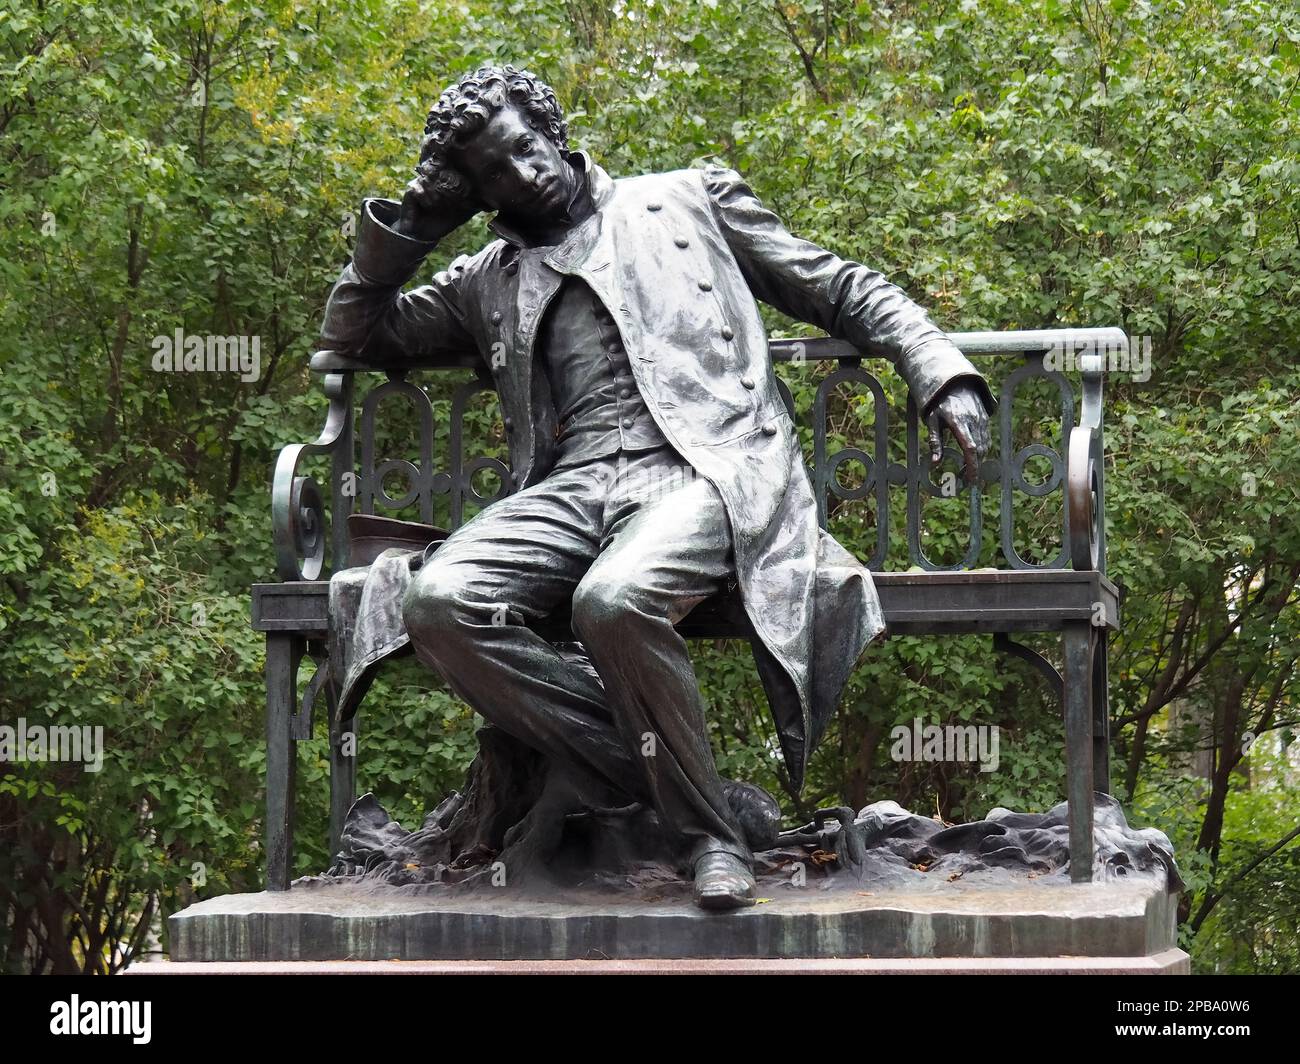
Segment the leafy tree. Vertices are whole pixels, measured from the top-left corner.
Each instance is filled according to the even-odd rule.
[[[1297,217],[1300,18],[1263,0],[995,0],[942,2],[648,0],[515,2],[122,0],[110,7],[59,0],[0,0],[0,374],[0,719],[103,727],[105,766],[14,761],[0,766],[0,961],[7,970],[110,971],[152,948],[161,917],[201,895],[258,886],[263,762],[261,648],[247,625],[247,585],[272,576],[267,479],[276,446],[316,435],[324,405],[306,368],[327,291],[348,251],[363,195],[398,195],[411,171],[426,107],[452,76],[483,60],[524,62],[552,82],[571,115],[572,136],[617,176],[718,158],[738,167],[794,230],[887,272],[953,330],[1115,324],[1150,343],[1150,376],[1118,371],[1106,383],[1111,574],[1125,586],[1123,633],[1112,645],[1115,787],[1136,818],[1171,832],[1190,885],[1183,933],[1204,971],[1297,971],[1295,679],[1300,567],[1297,425],[1300,245]],[[891,641],[859,669],[792,817],[828,800],[893,798],[952,820],[998,804],[1041,808],[1061,798],[1064,758],[1056,707],[1030,672],[994,657],[984,639]],[[393,669],[366,703],[361,780],[408,821],[458,781],[473,748],[473,716],[417,669]],[[784,790],[760,689],[743,647],[695,646],[722,771]],[[1000,725],[1002,770],[890,761],[889,728],[914,719]],[[155,371],[155,338],[183,334],[258,337],[257,376]],[[326,747],[321,738],[300,744],[300,872],[324,865]],[[938,559],[962,554],[962,501],[926,506],[927,550]],[[857,504],[833,509],[832,530],[860,555],[872,551],[879,516]],[[860,442],[874,415],[860,395],[843,388],[831,411],[835,439]],[[1018,543],[1041,558],[1059,544],[1059,519],[1047,508],[1018,517]],[[1052,445],[1047,394],[1017,400],[1017,433]],[[782,368],[800,409],[807,410],[824,369]],[[430,268],[487,240],[481,219],[440,247]],[[501,453],[490,403],[473,416],[478,449]],[[443,410],[451,383],[433,375],[423,382]],[[778,335],[809,331],[769,313]],[[895,411],[905,396],[885,373]]]

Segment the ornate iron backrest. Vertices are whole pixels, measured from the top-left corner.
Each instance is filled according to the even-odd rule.
[[[999,381],[999,450],[982,463],[981,483],[998,486],[1000,497],[999,551],[1008,566],[1017,569],[1105,568],[1102,415],[1102,387],[1107,355],[1127,351],[1127,337],[1118,329],[1061,329],[951,334],[951,339],[967,355],[1019,359],[1019,363]],[[272,498],[279,574],[281,580],[318,579],[323,571],[326,539],[324,505],[314,482],[298,473],[298,464],[307,454],[331,456],[330,554],[334,570],[347,567],[347,523],[337,515],[405,510],[418,505],[420,521],[433,523],[435,498],[447,496],[452,529],[463,523],[466,504],[485,505],[509,493],[510,470],[499,458],[465,458],[465,417],[474,395],[492,387],[477,376],[454,387],[447,426],[445,465],[440,468],[435,450],[435,414],[427,393],[408,379],[412,367],[384,370],[390,378],[363,396],[358,419],[354,413],[355,373],[378,368],[322,351],[312,358],[312,368],[322,373],[331,408],[325,430],[315,443],[285,447],[277,465]],[[904,487],[909,564],[927,570],[969,570],[977,564],[983,543],[982,491],[966,491],[969,508],[969,548],[958,564],[940,565],[927,558],[921,542],[923,500],[941,494],[928,461],[917,411],[909,398],[906,413],[906,461],[889,461],[890,408],[882,382],[863,367],[864,355],[852,346],[832,339],[772,340],[770,350],[775,363],[833,360],[838,366],[818,382],[811,413],[813,460],[810,470],[822,525],[827,525],[830,497],[850,501],[875,496],[876,545],[867,566],[880,570],[889,558],[891,486]],[[1038,564],[1018,554],[1013,531],[1016,494],[1041,497],[1061,491],[1062,548],[1056,556]],[[1012,414],[1016,392],[1030,380],[1048,381],[1059,398],[1061,452],[1037,442],[1007,453],[1012,445]],[[829,453],[828,412],[832,395],[844,384],[862,388],[872,398],[874,431],[870,449],[848,445]],[[398,399],[409,403],[417,420],[416,461],[378,455],[375,429],[382,409]],[[1036,457],[1048,461],[1052,472],[1043,482],[1030,484],[1025,477],[1025,464]],[[849,488],[838,479],[841,466],[855,460],[866,472],[860,484]],[[482,470],[495,471],[500,483],[495,494],[480,494],[473,481]],[[1063,369],[1079,368],[1082,397],[1077,425],[1074,387]],[[406,491],[395,497],[383,485],[395,473],[406,479]],[[799,421],[789,387],[777,382],[792,417]],[[360,457],[357,465],[355,429],[360,428]],[[468,368],[476,363],[468,354],[458,365]]]

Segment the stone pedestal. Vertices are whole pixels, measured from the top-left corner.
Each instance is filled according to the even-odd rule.
[[[248,964],[248,970],[569,971],[598,967],[613,971],[961,971],[1186,972],[1187,955],[1176,948],[1176,895],[1151,882],[1072,885],[1031,881],[1008,887],[950,882],[930,891],[834,891],[784,886],[753,908],[725,914],[704,914],[679,895],[650,900],[577,895],[546,900],[514,896],[506,887],[469,895],[340,884],[219,897],[198,903],[169,918],[172,964],[141,966],[143,970],[226,970]]]

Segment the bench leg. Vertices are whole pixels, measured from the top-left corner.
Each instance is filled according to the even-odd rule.
[[[333,706],[330,706],[330,854],[332,859],[341,849],[341,833],[347,813],[355,799],[356,791],[356,718],[341,724],[335,722]]]
[[[1095,633],[1092,660],[1093,760],[1094,790],[1106,794],[1111,794],[1110,775],[1110,730],[1108,668],[1108,629],[1098,628]]]
[[[1093,853],[1093,751],[1093,628],[1087,621],[1067,623],[1064,630],[1064,708],[1067,761],[1067,791],[1072,882],[1079,883],[1092,881]]]
[[[303,640],[291,633],[267,633],[266,662],[267,719],[266,889],[270,891],[288,890],[292,870],[296,780],[296,746],[292,732],[296,698],[296,674],[303,652]]]

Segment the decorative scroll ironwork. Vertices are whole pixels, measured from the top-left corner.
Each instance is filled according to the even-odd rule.
[[[1062,454],[1042,445],[1033,444],[1012,453],[1012,415],[1016,391],[1025,380],[1042,378],[1053,382],[1059,390],[1061,405],[1061,440],[1068,441],[1073,428],[1073,389],[1063,373],[1046,369],[1042,352],[1025,355],[1025,362],[1005,378],[1000,399],[1000,441],[1002,452],[1001,495],[1001,550],[1008,564],[1015,569],[1058,569],[1067,567],[1069,559],[1069,528],[1067,507],[1062,504],[1062,549],[1055,558],[1043,564],[1035,564],[1022,558],[1014,546],[1014,490],[1040,498],[1058,490],[1065,479],[1065,463]],[[1040,485],[1029,484],[1024,477],[1024,467],[1030,457],[1048,457],[1052,467],[1051,476]]]
[[[1017,657],[1029,664],[1046,680],[1056,701],[1059,705],[1063,701],[1064,685],[1063,678],[1052,662],[1031,647],[1013,640],[1006,633],[999,632],[993,634],[993,645],[995,650],[1001,653]]]
[[[928,458],[928,448],[922,448],[920,436],[920,415],[910,396],[907,403],[907,464],[903,472],[907,486],[907,540],[910,560],[912,564],[929,571],[957,571],[976,567],[982,546],[982,497],[979,490],[972,490],[958,481],[954,481],[955,498],[965,491],[969,497],[969,544],[966,553],[956,565],[938,565],[928,558],[921,543],[922,533],[921,503],[923,493],[931,497],[945,497],[943,487],[934,483]],[[952,448],[944,448],[944,458],[954,453]],[[962,460],[959,452],[956,456],[959,466]]]
[[[1080,361],[1082,373],[1082,403],[1081,424],[1069,434],[1069,483],[1067,491],[1067,514],[1068,548],[1074,569],[1092,568],[1106,572],[1106,550],[1104,492],[1104,452],[1102,418],[1103,357],[1094,351],[1084,355]]]
[[[1019,362],[1000,382],[1000,449],[980,466],[980,488],[997,486],[1000,503],[1000,554],[1013,569],[1105,568],[1101,411],[1102,370],[1084,362],[1081,425],[1075,426],[1075,392],[1065,375],[1045,365],[1044,354],[1051,346],[1120,333],[1116,330],[1053,330],[1027,333],[954,334],[953,340],[970,353],[992,354]],[[478,377],[457,384],[450,401],[444,461],[435,463],[435,412],[425,391],[407,380],[405,371],[393,370],[387,381],[366,394],[360,410],[361,455],[353,492],[339,491],[352,455],[352,424],[340,408],[351,399],[351,372],[329,374],[325,380],[332,399],[330,422],[318,442],[283,453],[277,476],[285,481],[280,517],[282,570],[290,550],[307,561],[290,579],[310,578],[319,571],[320,508],[304,478],[288,479],[301,453],[330,453],[334,460],[334,515],[348,513],[354,493],[362,513],[418,507],[421,520],[432,524],[436,496],[449,495],[449,526],[454,529],[466,520],[465,503],[482,507],[511,493],[514,485],[506,462],[490,457],[466,458],[466,417],[472,397],[492,386]],[[959,480],[955,497],[934,480],[919,414],[910,398],[906,407],[906,462],[889,462],[890,407],[880,379],[862,367],[862,356],[842,342],[830,340],[773,341],[772,352],[775,361],[830,360],[840,364],[818,384],[810,413],[813,454],[810,469],[821,526],[827,525],[833,498],[848,502],[875,499],[875,545],[867,564],[878,571],[890,563],[891,486],[905,488],[907,563],[932,572],[969,569],[979,565],[983,536],[983,497]],[[1037,442],[1013,450],[1013,410],[1018,390],[1034,378],[1050,381],[1060,398],[1061,452]],[[1042,498],[1061,493],[1062,548],[1055,556],[1039,564],[1021,557],[1014,540],[1016,495]],[[925,554],[922,514],[925,498],[959,497],[969,495],[968,546],[961,560],[951,565],[937,564]],[[830,451],[829,407],[836,390],[845,383],[870,394],[874,418],[870,438]],[[383,458],[376,453],[376,420],[381,404],[399,397],[413,406],[418,427],[414,458]],[[1024,477],[1027,462],[1044,458],[1051,466],[1047,479],[1035,484]],[[475,476],[486,468],[501,479],[495,493],[485,495],[475,487]],[[850,487],[841,481],[841,468],[855,461],[864,471],[861,483]],[[333,530],[335,568],[346,558],[337,519]],[[790,387],[778,378],[778,390],[792,417],[798,420]],[[404,478],[405,490],[393,495],[383,483],[396,472]],[[944,457],[961,459],[950,446]]]
[[[327,651],[323,641],[310,640],[293,649],[293,669],[296,683],[296,673],[303,656],[310,656],[314,665],[314,672],[304,687],[297,712],[290,719],[290,733],[295,740],[307,740],[312,738],[313,719],[313,708],[324,691],[330,720],[334,718],[335,700],[335,690],[331,684]]]
[[[433,520],[433,501],[435,472],[433,462],[433,411],[429,398],[423,390],[397,375],[390,375],[390,380],[369,393],[363,403],[361,417],[361,466],[357,488],[361,513],[374,514],[376,504],[391,510],[403,510],[418,503],[421,521],[430,525]],[[418,422],[418,465],[406,459],[387,459],[376,463],[375,448],[375,416],[381,403],[396,395],[405,398],[415,412]],[[389,494],[383,481],[394,472],[400,472],[406,480],[406,491],[396,498]]]
[[[336,518],[331,533],[335,569],[346,559],[346,536],[340,516],[349,511],[350,499],[345,498],[342,486],[343,472],[352,466],[352,408],[353,382],[351,373],[332,372],[325,375],[324,390],[330,402],[325,428],[314,442],[287,446],[280,451],[273,475],[272,494],[272,521],[278,576],[283,581],[315,580],[323,571],[326,519],[319,488],[309,477],[299,475],[298,466],[304,457],[327,454],[332,460],[333,503],[331,512]]]
[[[463,521],[463,508],[467,498],[482,507],[510,494],[513,486],[510,468],[500,460],[481,456],[465,462],[463,440],[464,420],[469,401],[476,394],[490,389],[490,385],[478,379],[458,386],[453,396],[449,442],[451,461],[451,528],[456,529]],[[491,497],[480,494],[474,486],[473,477],[482,469],[491,469],[497,473],[500,481],[498,489]]]
[[[867,563],[869,568],[882,569],[888,553],[889,518],[888,403],[882,386],[874,376],[861,368],[859,359],[829,374],[817,388],[812,415],[814,450],[813,474],[819,524],[825,529],[828,518],[828,492],[846,501],[865,498],[874,490],[876,502],[876,547]],[[857,447],[846,447],[827,457],[827,408],[830,397],[839,385],[847,382],[859,384],[871,393],[874,405],[874,443],[871,455]],[[855,488],[847,488],[839,480],[838,471],[842,464],[857,460],[864,468],[863,481]]]
[[[906,486],[906,536],[909,564],[930,571],[960,571],[977,566],[983,543],[982,495],[958,481],[955,498],[968,494],[968,548],[958,563],[942,566],[924,553],[922,512],[924,499],[948,497],[943,486],[934,481],[919,413],[910,400],[906,411],[906,464],[888,462],[889,407],[881,381],[860,366],[860,360],[840,358],[841,367],[827,376],[817,389],[811,414],[814,452],[812,472],[820,525],[826,528],[832,496],[849,502],[874,496],[876,507],[876,543],[868,564],[871,569],[882,570],[889,558],[890,486]],[[1073,426],[1073,389],[1061,373],[1046,369],[1041,351],[1024,355],[1024,362],[1007,375],[1001,389],[1002,456],[991,456],[980,466],[981,485],[997,485],[1001,493],[1001,552],[1012,568],[1064,568],[1069,561],[1066,549],[1048,563],[1037,565],[1021,557],[1014,544],[1014,492],[1039,497],[1062,491],[1066,467],[1065,456],[1041,444],[1031,444],[1010,455],[1012,414],[1017,390],[1026,380],[1041,378],[1051,381],[1060,393],[1062,435],[1067,439]],[[851,445],[828,454],[828,403],[835,390],[846,382],[870,392],[875,407],[871,450]],[[1036,485],[1025,480],[1024,465],[1033,457],[1045,457],[1053,468],[1048,480]],[[839,479],[840,466],[856,460],[866,470],[861,485],[847,488]],[[1066,508],[1062,505],[1063,535],[1068,535]],[[945,458],[961,460],[951,447],[945,449]]]
[[[440,494],[449,496],[450,528],[463,524],[466,501],[482,507],[510,493],[510,468],[501,460],[484,456],[465,461],[465,418],[473,395],[490,390],[490,386],[477,378],[457,384],[453,391],[447,428],[446,469],[438,469],[434,427],[435,413],[427,392],[394,373],[389,381],[368,393],[362,405],[360,421],[361,455],[356,491],[360,513],[374,514],[378,508],[399,511],[418,504],[421,522],[434,524],[434,501]],[[376,420],[381,404],[398,397],[408,401],[415,412],[418,426],[413,446],[416,461],[405,458],[380,458],[376,453]],[[483,495],[474,484],[475,475],[485,468],[496,473],[501,481],[496,493]],[[393,496],[385,486],[385,479],[398,472],[405,480],[405,492]]]

